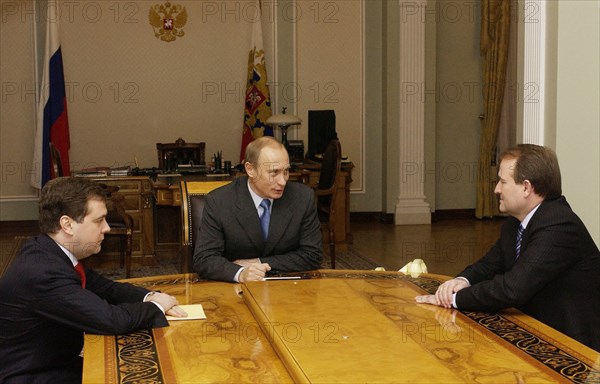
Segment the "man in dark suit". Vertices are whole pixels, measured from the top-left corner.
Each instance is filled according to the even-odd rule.
[[[230,184],[215,190],[207,195],[202,219],[194,253],[194,269],[202,278],[232,282],[243,282],[263,279],[268,271],[277,272],[290,272],[311,270],[319,268],[322,260],[322,241],[313,190],[303,184],[294,182],[288,183],[289,173],[289,158],[286,148],[272,137],[261,137],[247,145],[244,166],[248,176],[238,177]],[[270,222],[264,225],[265,214]]]
[[[503,225],[500,238],[485,256],[462,272],[455,278],[440,285],[435,295],[417,296],[417,302],[464,310],[494,312],[506,307],[514,307],[596,350],[600,350],[600,252],[581,220],[571,209],[561,191],[561,177],[556,154],[550,149],[534,145],[520,145],[503,152],[498,174],[499,178],[495,191],[500,200],[499,210],[511,215]]]
[[[42,234],[27,241],[0,280],[0,383],[82,383],[82,352],[84,332],[100,334],[126,334],[140,329],[169,326],[164,313],[176,316],[186,316],[185,312],[177,307],[177,299],[164,293],[153,292],[128,284],[112,282],[91,270],[82,268],[81,260],[100,251],[104,236],[110,229],[105,219],[107,212],[104,191],[98,184],[85,179],[71,178],[58,178],[47,183],[42,191],[40,202],[40,227]]]

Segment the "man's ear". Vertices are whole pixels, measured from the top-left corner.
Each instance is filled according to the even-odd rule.
[[[251,179],[256,177],[256,169],[253,164],[249,163],[250,162],[245,162],[244,165],[245,170],[247,174]]]
[[[72,223],[73,221],[69,216],[65,215],[64,215],[59,219],[59,222],[61,229],[65,232],[69,234],[73,234],[73,227]]]
[[[530,181],[526,179],[522,183],[522,185],[524,189],[524,193],[528,196],[535,193],[534,187],[533,186]]]

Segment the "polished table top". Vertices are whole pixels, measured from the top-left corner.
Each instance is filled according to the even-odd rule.
[[[300,274],[302,279],[269,281],[240,284],[200,281],[195,274],[162,276],[129,280],[134,283],[177,296],[181,304],[202,303],[207,320],[174,321],[167,327],[120,336],[86,335],[84,351],[84,383],[100,383],[292,382],[329,383],[333,382],[456,383],[470,382],[487,383],[549,383],[564,382],[591,383],[600,381],[600,354],[513,309],[496,314],[457,311],[415,303],[414,297],[425,292],[433,292],[446,277],[428,274],[413,278],[394,272],[323,270]]]

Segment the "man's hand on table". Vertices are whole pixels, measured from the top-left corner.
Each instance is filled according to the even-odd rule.
[[[417,303],[422,303],[435,305],[440,306],[447,308],[452,308],[453,298],[454,293],[455,293],[462,289],[469,287],[469,283],[465,279],[461,278],[455,278],[445,282],[439,286],[435,294],[436,295],[425,295],[417,296],[415,299]]]
[[[260,263],[260,259],[239,259],[232,262],[245,268],[240,274],[238,279],[240,283],[251,281],[259,281],[264,279],[266,272],[270,271],[271,269],[270,265],[266,263]]]
[[[177,306],[174,306],[170,309],[165,312],[166,315],[175,317],[179,318],[183,318],[188,316],[187,312],[186,312],[180,307],[176,305]]]
[[[178,305],[178,300],[173,296],[160,292],[153,292],[147,297],[146,301],[154,302],[160,305],[164,310],[166,315],[177,317],[187,317],[187,313],[182,309]]]

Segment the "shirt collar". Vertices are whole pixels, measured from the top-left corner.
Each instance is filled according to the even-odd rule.
[[[58,243],[56,243],[63,251],[68,257],[74,266],[75,266],[78,264],[78,260],[77,259],[69,250]]]
[[[523,220],[521,223],[524,229],[527,227],[528,223],[532,217],[539,207],[540,207],[541,203],[539,204],[531,210]]]
[[[248,179],[247,186],[250,193],[254,204],[256,209],[259,210],[260,203],[261,203],[264,198],[260,197],[259,195],[254,192],[250,185],[250,181]],[[271,201],[270,207],[272,207],[273,203],[273,199],[267,199]]]

